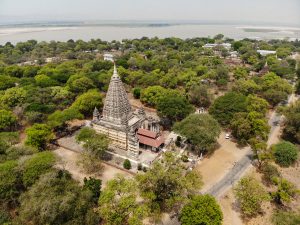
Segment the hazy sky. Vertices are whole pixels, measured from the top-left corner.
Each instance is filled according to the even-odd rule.
[[[253,22],[280,23],[300,25],[300,0],[0,0],[0,22],[11,21],[34,20],[116,20],[200,20]]]

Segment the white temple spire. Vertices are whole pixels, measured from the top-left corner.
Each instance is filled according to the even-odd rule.
[[[118,76],[117,67],[116,68],[116,63],[114,61],[114,69],[113,76]]]

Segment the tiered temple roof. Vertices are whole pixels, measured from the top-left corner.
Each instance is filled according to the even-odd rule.
[[[111,122],[117,124],[125,124],[127,120],[131,117],[132,113],[132,111],[128,98],[127,94],[120,78],[117,72],[116,66],[114,66],[114,72],[110,82],[107,94],[105,99],[103,111],[103,120]]]

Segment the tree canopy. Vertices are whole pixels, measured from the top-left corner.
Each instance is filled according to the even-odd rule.
[[[201,195],[197,196],[194,196],[182,209],[179,217],[182,225],[194,225],[198,224],[215,225],[221,225],[222,223],[223,215],[219,205],[218,204],[214,197],[213,197],[209,195]]]
[[[261,212],[262,211],[262,207],[261,205],[264,201],[268,200],[268,195],[267,193],[261,185],[255,178],[249,176],[241,179],[238,183],[234,189],[235,195],[239,202],[242,213],[245,217],[249,217],[254,216]]]
[[[175,124],[173,129],[181,135],[187,138],[196,149],[199,152],[204,151],[208,151],[212,150],[217,141],[217,139],[220,135],[221,131],[220,127],[218,123],[213,117],[208,114],[192,114],[180,122]]]
[[[26,133],[27,137],[25,142],[27,145],[35,147],[40,150],[44,150],[51,139],[55,137],[54,136],[49,126],[45,124],[34,124],[33,126],[26,129]]]
[[[212,105],[209,110],[209,112],[220,124],[225,126],[229,124],[233,117],[235,113],[241,112],[245,112],[247,109],[246,96],[243,95],[235,92],[229,92],[222,96],[216,99]]]
[[[144,174],[139,174],[135,177],[138,183],[138,186],[141,192],[141,196],[145,199],[145,204],[149,207],[151,215],[155,218],[159,217],[162,212],[178,211],[181,205],[188,200],[188,196],[196,192],[201,187],[202,183],[201,178],[198,174],[193,171],[186,171],[182,166],[179,159],[171,152],[167,152],[161,161],[156,161],[148,171]]]
[[[299,149],[293,144],[289,142],[285,141],[283,141],[273,146],[272,148],[275,160],[275,162],[281,166],[286,167],[290,166],[291,165],[297,160],[299,153]]]

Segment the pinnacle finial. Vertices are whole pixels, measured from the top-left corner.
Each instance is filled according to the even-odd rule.
[[[116,64],[114,61],[114,70],[113,75],[118,75]]]

